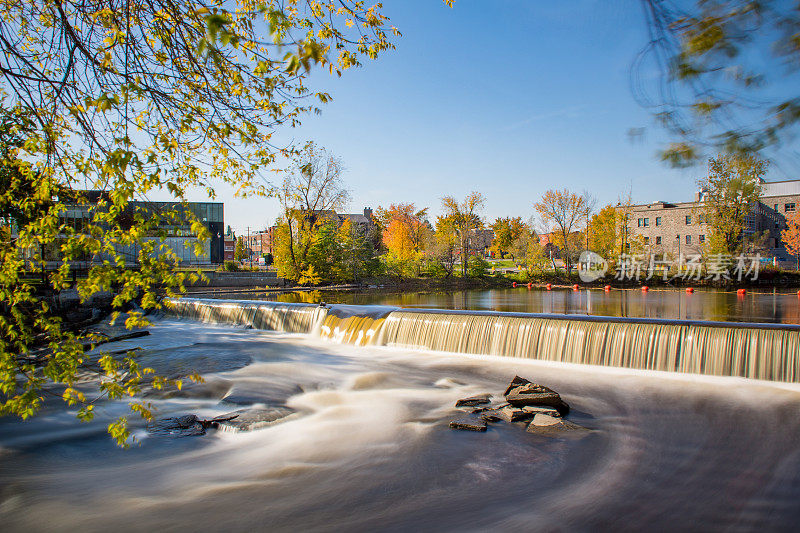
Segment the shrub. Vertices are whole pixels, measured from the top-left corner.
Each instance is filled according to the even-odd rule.
[[[470,277],[482,277],[486,275],[489,270],[490,265],[484,258],[477,256],[473,256],[468,259],[467,272]]]
[[[240,267],[238,262],[232,261],[225,261],[223,265],[222,270],[228,272],[236,272],[240,270]]]

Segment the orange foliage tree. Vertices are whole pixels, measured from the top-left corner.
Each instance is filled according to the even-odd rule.
[[[376,211],[376,217],[382,227],[382,241],[388,252],[390,259],[406,263],[411,263],[416,266],[415,270],[418,270],[418,263],[422,256],[427,233],[431,231],[427,218],[427,208],[418,210],[414,203],[401,203],[399,204],[392,204],[387,208],[379,207]]]
[[[798,270],[800,267],[800,211],[796,211],[794,214],[787,218],[787,229],[782,230],[781,237],[785,245],[788,252],[796,257]]]

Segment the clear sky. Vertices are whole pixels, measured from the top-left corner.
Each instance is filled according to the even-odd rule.
[[[384,0],[384,11],[404,34],[396,41],[397,49],[337,78],[318,72],[311,83],[334,96],[319,116],[306,116],[301,127],[282,132],[279,138],[298,141],[313,140],[342,158],[347,169],[344,179],[353,194],[349,212],[400,202],[413,202],[419,207],[429,207],[433,219],[440,211],[441,196],[461,198],[474,189],[487,198],[482,215],[489,222],[499,216],[532,216],[534,203],[549,188],[568,188],[579,193],[585,190],[596,196],[600,206],[617,201],[630,188],[635,202],[690,200],[704,169],[672,170],[659,161],[656,152],[666,139],[647,111],[636,103],[630,91],[630,66],[648,38],[638,0],[573,0],[565,3],[536,0],[458,0],[453,10],[436,0]],[[225,202],[225,220],[238,233],[271,225],[278,214],[277,202],[268,199],[240,200],[227,189],[219,189],[219,200]],[[646,128],[643,138],[633,142],[627,133],[632,128]],[[791,179],[778,169],[772,169],[767,179]]]

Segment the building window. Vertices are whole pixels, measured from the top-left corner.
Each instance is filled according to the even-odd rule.
[[[648,237],[644,237],[644,244],[646,245],[650,244],[649,243],[650,238]]]
[[[656,245],[661,245],[662,239],[660,236],[657,236],[656,239]]]
[[[794,212],[796,208],[795,203],[786,203],[785,206],[785,212]]]
[[[686,235],[685,237],[685,241],[687,245],[690,245],[691,243],[691,235]]]
[[[642,225],[642,220],[644,220],[640,218],[638,219],[637,220],[637,227],[641,227]]]
[[[649,227],[649,218],[644,218],[643,221],[643,227]]]
[[[705,235],[699,235],[699,239],[698,240],[700,244],[703,244],[705,241]]]
[[[685,218],[685,224],[687,225],[691,225],[692,221],[692,219],[691,215],[687,215]]]
[[[778,210],[778,204],[774,204],[774,211],[777,212]]]
[[[656,217],[655,221],[655,225],[657,226],[661,226],[661,217]]]

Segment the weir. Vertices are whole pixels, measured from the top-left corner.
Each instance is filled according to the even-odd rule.
[[[343,344],[389,346],[473,354],[492,355],[624,368],[743,377],[773,381],[800,382],[800,326],[777,324],[758,324],[609,317],[394,308],[381,306],[334,305],[325,307],[308,304],[180,298],[168,301],[173,314],[201,321],[236,324],[260,329],[311,334]]]

